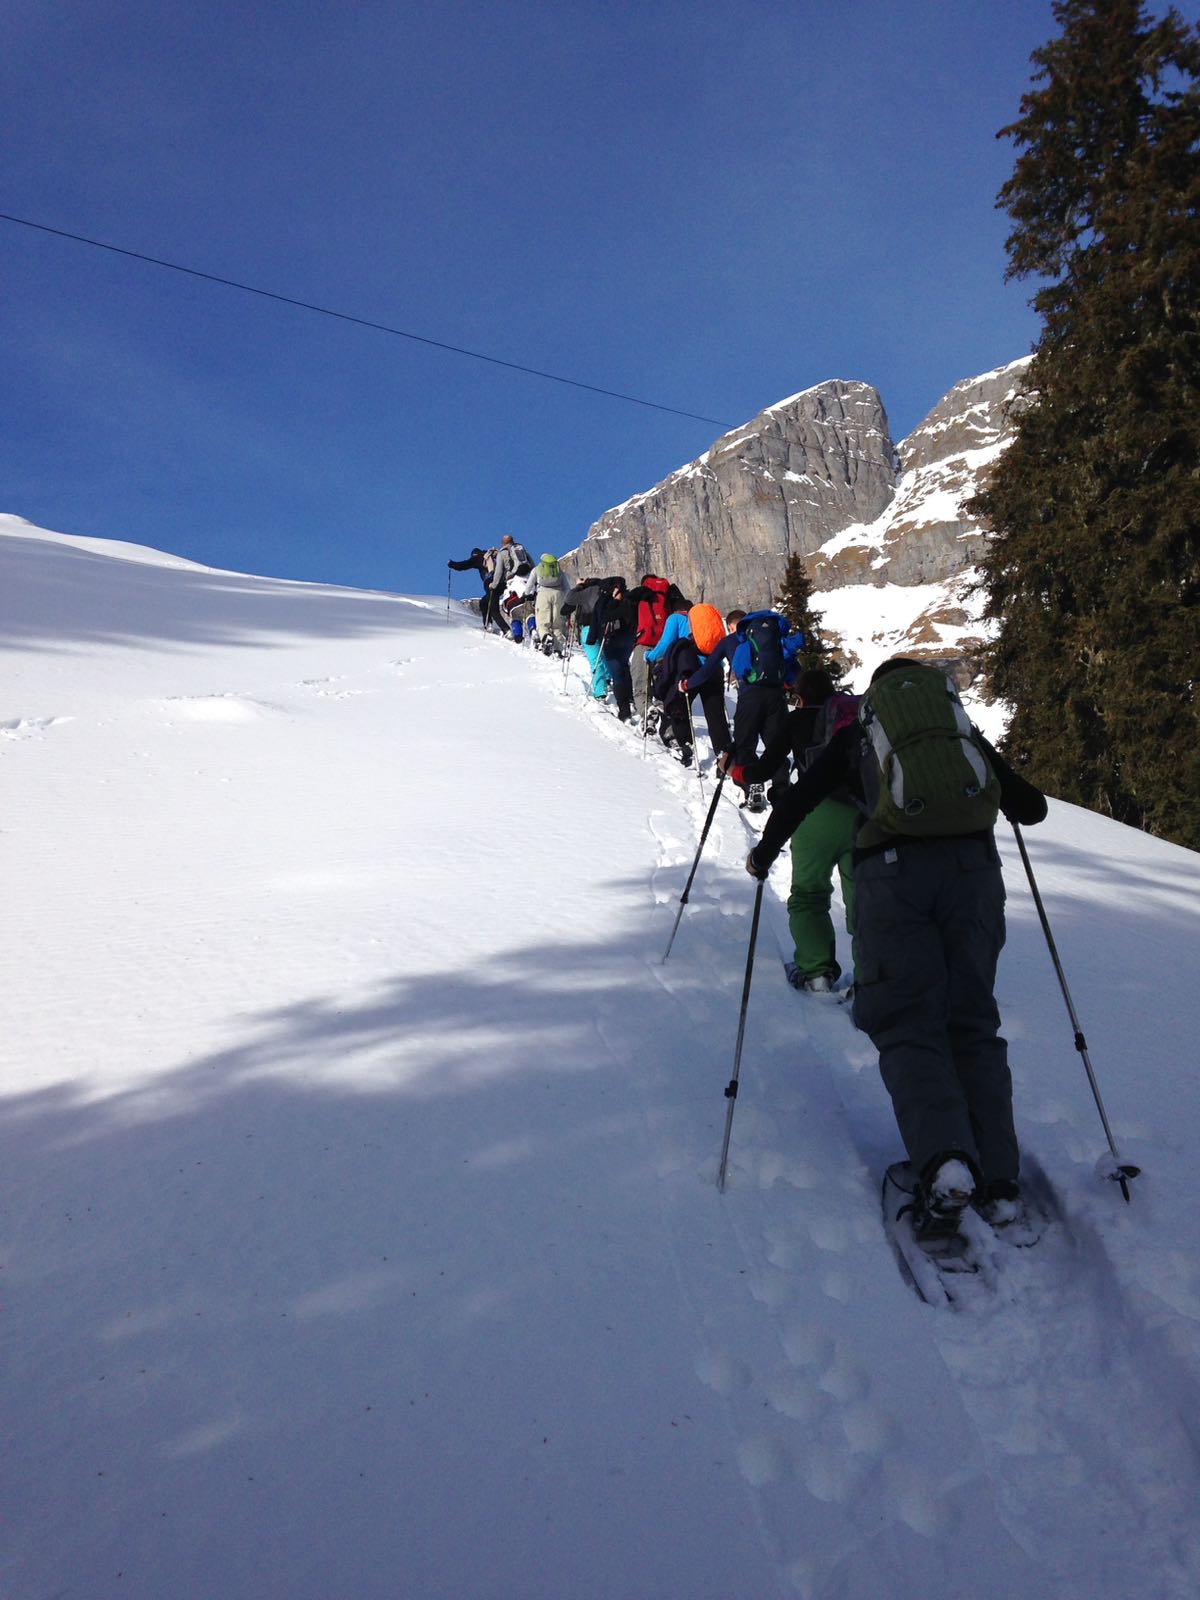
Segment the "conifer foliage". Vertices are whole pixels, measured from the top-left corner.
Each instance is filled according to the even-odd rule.
[[[987,612],[999,629],[988,659],[992,689],[1014,707],[1007,751],[1052,793],[1200,849],[1200,739],[1196,696],[1200,644],[1200,34],[1172,10],[1156,22],[1137,0],[1054,0],[1060,35],[1033,54],[1036,71],[1018,120],[1000,133],[1015,140],[1019,157],[997,203],[1013,219],[1007,276],[1040,281],[1032,303],[1044,320],[1014,441],[972,507],[993,533],[982,568]]]
[[[823,667],[836,682],[844,670],[842,664],[833,656],[822,627],[822,615],[811,608],[812,585],[801,554],[793,550],[788,556],[775,606],[805,638],[805,648],[800,658],[805,668]]]

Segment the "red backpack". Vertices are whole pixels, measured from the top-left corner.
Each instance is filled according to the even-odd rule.
[[[653,591],[652,599],[639,601],[638,614],[637,644],[646,648],[653,648],[660,640],[667,620],[666,599],[670,585],[667,580],[654,576],[648,576],[643,579],[642,587]]]

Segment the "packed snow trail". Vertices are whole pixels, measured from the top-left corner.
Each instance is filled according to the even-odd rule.
[[[997,1247],[998,1282],[967,1300],[978,1315],[964,1318],[878,1302],[895,1298],[878,1219],[878,1178],[898,1140],[869,1042],[853,1032],[847,1007],[790,992],[769,952],[787,945],[786,921],[780,906],[761,950],[750,1007],[758,1022],[758,1062],[748,1046],[733,1136],[745,1179],[761,1189],[797,1191],[799,1224],[785,1231],[773,1206],[753,1233],[738,1227],[748,1197],[731,1197],[757,1324],[770,1320],[784,1355],[756,1374],[741,1356],[712,1355],[702,1373],[723,1389],[752,1396],[738,1459],[759,1493],[776,1556],[801,1592],[865,1594],[881,1579],[879,1519],[890,1498],[903,1524],[974,1551],[1013,1549],[987,1558],[989,1594],[1052,1577],[1066,1594],[1078,1576],[1080,1540],[1106,1556],[1089,1592],[1128,1594],[1152,1572],[1163,1596],[1195,1593],[1200,1547],[1191,1510],[1200,1470],[1196,1438],[1189,1426],[1200,1398],[1194,1262],[1186,1262],[1188,1317],[1164,1340],[1157,1306],[1144,1314],[1143,1262],[1129,1279],[1116,1270],[1105,1240],[1157,1236],[1157,1181],[1138,1189],[1133,1212],[1084,1165],[1078,1211],[1051,1185],[1054,1216],[1043,1243],[1028,1253]],[[724,832],[713,828],[671,960],[708,961],[708,973],[661,979],[683,1005],[725,983],[731,1046],[753,885],[740,868],[754,827],[741,812]],[[1045,963],[1047,1043],[1054,1037],[1076,1093],[1072,1145],[1103,1149],[1103,1137],[1081,1069],[1054,1011],[1056,989]],[[903,1438],[897,1360],[920,1371],[920,1408],[945,1389],[952,1411],[924,1440]],[[660,771],[693,815],[693,836],[651,821],[683,882],[703,813],[691,774],[659,756]],[[897,1542],[881,1568],[925,1573],[926,1592],[946,1576],[944,1549],[926,1564]],[[884,1315],[898,1337],[882,1395],[871,1353],[870,1325]],[[819,1541],[805,1526],[793,1493],[797,1478],[822,1507]],[[1010,907],[1010,921],[1036,956],[1040,930],[1028,904]],[[762,1395],[770,1409],[805,1424],[802,1444],[791,1429],[763,1427]],[[1100,820],[1056,805],[1073,838]],[[1025,888],[1011,839],[1001,838],[1010,883]],[[1005,1015],[1021,1028],[1029,1004],[1005,996]],[[1196,857],[1160,846],[1194,882]],[[929,1374],[919,1340],[935,1348],[944,1370]],[[740,900],[737,932],[715,919]],[[830,1506],[851,1506],[840,1536]],[[746,1118],[757,1072],[760,1115]],[[809,1092],[796,1095],[796,1054]],[[815,1350],[818,1373],[796,1370]],[[660,868],[652,889],[660,899],[667,874]],[[679,1170],[706,1163],[698,1148]],[[723,1079],[713,1070],[714,1109]],[[773,881],[785,898],[786,868]],[[861,1360],[842,1357],[858,1343]],[[867,1245],[871,1263],[855,1265]],[[792,1114],[791,1138],[779,1140]]]
[[[903,1285],[878,1223],[877,1173],[898,1151],[871,1050],[841,1008],[792,993],[767,942],[754,979],[726,1195],[714,1186],[753,894],[742,814],[722,801],[669,964],[660,960],[704,815],[696,780],[587,700],[582,683],[430,602],[240,577],[0,526],[6,918],[1,1143],[6,1357],[5,1600],[54,1594],[456,1600],[612,1596],[1006,1597],[1037,1592],[1094,1596],[1195,1594],[1200,1567],[1192,1526],[1200,1307],[1193,1167],[1197,858],[1062,806],[1030,842],[1119,1139],[1146,1170],[1129,1207],[1091,1172],[1102,1141],[1030,911],[1014,888],[1001,999],[1015,1059],[1019,1129],[1054,1183],[1063,1221],[990,1307],[956,1317],[931,1313]]]

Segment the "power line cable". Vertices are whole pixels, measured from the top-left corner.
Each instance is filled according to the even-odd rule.
[[[10,214],[0,212],[0,220],[152,265],[311,312],[518,372],[625,402],[728,429],[736,425],[489,355],[248,284]]]

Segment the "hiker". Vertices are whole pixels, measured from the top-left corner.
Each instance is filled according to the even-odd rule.
[[[543,553],[531,574],[526,589],[526,598],[535,600],[537,645],[546,654],[562,655],[565,641],[564,636],[565,626],[561,615],[566,585],[557,557],[549,553]]]
[[[684,764],[689,764],[693,725],[689,704],[698,696],[716,757],[731,751],[732,744],[725,707],[723,672],[704,680],[699,688],[685,689],[684,683],[692,683],[708,656],[725,638],[725,624],[714,606],[703,604],[673,611],[666,621],[659,644],[647,652],[646,661],[654,666],[653,694],[662,707],[661,717],[666,718],[659,734],[664,744],[677,746]],[[649,713],[652,720],[656,706]]]
[[[507,581],[500,611],[508,623],[512,641],[519,644],[528,642],[532,644],[532,637],[536,630],[533,567],[523,573],[519,568]]]
[[[480,605],[484,626],[488,625],[486,613],[490,576],[487,553],[479,547],[473,547],[469,557],[461,561],[451,559],[447,561],[448,568],[457,571],[476,570],[481,578],[483,596]]]
[[[797,676],[796,653],[804,646],[803,634],[792,630],[787,618],[771,610],[748,613],[736,608],[726,614],[727,635],[698,673],[680,686],[684,691],[699,688],[721,672],[727,660],[739,687],[733,727],[734,764],[744,769],[757,757],[759,739],[771,746],[782,732],[787,713],[785,686]],[[771,773],[770,802],[775,803],[789,783],[786,761]],[[747,810],[765,811],[767,802],[761,783],[753,783],[747,792]]]
[[[897,657],[876,668],[855,722],[842,728],[778,802],[745,865],[752,876],[763,879],[784,844],[820,801],[844,785],[864,812],[854,849],[857,968],[853,1015],[879,1052],[880,1069],[918,1185],[913,1214],[913,1233],[922,1247],[936,1251],[956,1235],[962,1212],[972,1201],[992,1226],[1003,1227],[1020,1219],[1020,1156],[1013,1120],[1011,1078],[994,990],[997,961],[1005,939],[1003,882],[993,828],[998,812],[1019,825],[1037,824],[1048,814],[1044,794],[1014,772],[970,722],[952,682],[937,668]]]
[[[485,627],[495,622],[501,632],[512,633],[501,606],[509,583],[523,565],[527,572],[532,565],[525,547],[517,543],[511,534],[505,534],[497,551],[488,587],[488,601],[485,616]]]
[[[682,607],[686,609],[687,603],[676,585],[652,573],[642,576],[640,585],[630,591],[630,597],[637,605],[637,628],[634,648],[630,660],[634,710],[639,721],[645,726],[649,705],[648,691],[653,668],[647,666],[647,653],[658,644],[670,615]]]
[[[616,700],[618,720],[628,722],[632,717],[633,694],[630,659],[636,641],[637,625],[636,605],[628,592],[623,578],[617,577],[603,581],[593,615],[593,632],[597,626],[601,631],[601,653]]]
[[[594,626],[594,610],[601,593],[601,584],[612,580],[588,579],[573,586],[564,596],[560,610],[563,619],[574,619],[579,640],[592,671],[592,692],[594,698],[604,700],[609,688],[609,674],[601,650],[601,630]]]
[[[834,870],[839,874],[847,934],[854,935],[853,848],[861,814],[845,785],[823,798],[791,834],[791,889],[787,903],[794,958],[785,968],[792,987],[818,993],[830,992],[842,972],[836,957],[836,935],[830,911]],[[780,735],[743,770],[730,769],[739,786],[767,780],[791,752],[796,774],[802,775],[839,730],[858,716],[859,697],[836,689],[831,675],[821,667],[804,670],[795,686],[799,705],[789,712]]]

